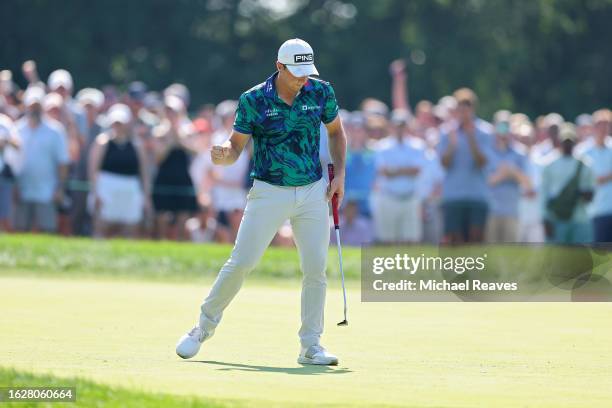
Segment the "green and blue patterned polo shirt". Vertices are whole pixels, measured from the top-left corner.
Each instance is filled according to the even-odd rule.
[[[334,120],[338,113],[338,107],[333,88],[328,82],[313,78],[309,78],[296,97],[292,105],[288,105],[278,97],[274,81],[279,73],[275,73],[264,82],[252,88],[241,95],[233,128],[238,132],[252,135],[254,146],[254,165],[251,177],[276,185],[285,186],[303,186],[317,181],[323,176],[319,158],[320,132],[321,121],[326,124]]]

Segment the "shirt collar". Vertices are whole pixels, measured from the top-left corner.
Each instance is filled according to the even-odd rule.
[[[274,72],[265,82],[264,91],[265,96],[269,97],[273,97],[277,96],[276,86],[275,84],[275,80],[278,75],[278,71]],[[314,87],[310,77],[302,88],[302,90],[307,91],[311,91]]]

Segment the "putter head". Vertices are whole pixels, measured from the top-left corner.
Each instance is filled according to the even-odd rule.
[[[348,326],[348,322],[346,319],[342,321],[337,324],[339,326]]]

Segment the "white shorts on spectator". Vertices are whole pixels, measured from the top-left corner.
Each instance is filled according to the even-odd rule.
[[[97,185],[97,194],[102,203],[99,216],[103,222],[132,225],[138,224],[142,220],[143,212],[144,198],[139,177],[137,176],[124,176],[101,171],[98,176]],[[94,213],[94,197],[90,195],[89,202],[90,213]]]
[[[381,242],[393,243],[408,242],[419,242],[422,240],[423,228],[421,205],[421,200],[415,194],[405,197],[395,196],[381,192],[372,195],[372,205],[376,239]]]
[[[485,239],[487,243],[513,243],[518,242],[518,221],[515,217],[490,216],[486,223]]]

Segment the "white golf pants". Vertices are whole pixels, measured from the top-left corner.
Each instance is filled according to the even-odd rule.
[[[222,318],[223,312],[240,289],[246,275],[255,268],[266,249],[285,220],[289,219],[292,226],[295,242],[299,252],[301,268],[303,275],[301,298],[301,326],[299,334],[302,347],[307,347],[318,343],[323,330],[326,287],[326,277],[325,273],[330,234],[328,204],[326,197],[327,182],[323,178],[316,182],[305,186],[295,187],[280,187],[256,180],[247,197],[247,203],[239,229],[236,241],[230,257],[222,267],[209,294],[201,306],[200,327],[212,334]]]

